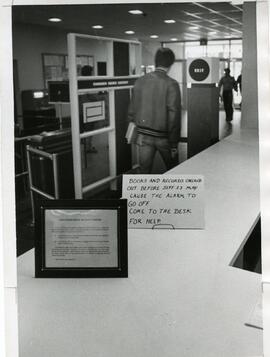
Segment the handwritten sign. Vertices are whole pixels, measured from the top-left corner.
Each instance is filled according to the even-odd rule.
[[[175,228],[204,229],[204,181],[203,176],[199,175],[123,175],[122,197],[128,199],[128,228]]]

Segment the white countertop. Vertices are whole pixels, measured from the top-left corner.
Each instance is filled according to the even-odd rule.
[[[259,213],[258,144],[256,134],[252,131],[243,131],[216,144],[170,171],[173,174],[201,174],[205,176],[206,201],[206,230],[129,230],[129,279],[34,279],[34,257],[33,250],[18,258],[19,343],[21,357],[141,357],[224,356],[233,357],[262,355],[262,330],[244,326],[261,293],[261,275],[232,267],[230,263],[245,240]]]

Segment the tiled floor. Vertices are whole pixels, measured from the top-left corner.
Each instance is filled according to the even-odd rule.
[[[16,208],[17,214],[16,224],[17,228],[17,255],[20,255],[30,249],[34,246],[34,227],[32,222],[31,205],[29,194],[27,194],[25,198],[18,199]],[[82,165],[84,169],[83,178],[85,185],[108,175],[105,163],[108,162],[108,145],[103,143],[102,139],[97,137],[93,139],[93,144],[96,148],[98,152],[96,153],[87,153],[87,168],[85,168],[85,164],[83,161]],[[225,120],[225,115],[224,111],[221,111],[219,120],[220,134],[220,140],[232,133],[235,128],[240,125],[241,113],[240,111],[235,111],[234,115],[234,119],[232,123],[227,123]],[[161,158],[157,154],[153,168],[153,173],[164,173],[166,170]],[[180,144],[179,157],[179,162],[185,161],[187,157],[187,144],[184,142]],[[187,117],[186,112],[183,113],[182,134],[183,138],[187,136]],[[98,193],[104,197],[108,197],[108,192],[104,193]],[[94,165],[95,170],[92,169]]]

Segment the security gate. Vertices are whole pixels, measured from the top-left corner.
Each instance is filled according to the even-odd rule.
[[[75,198],[80,199],[83,195],[92,190],[105,184],[110,183],[112,188],[115,187],[115,181],[118,175],[125,172],[126,167],[121,162],[121,155],[124,158],[130,147],[125,147],[123,140],[125,128],[125,122],[127,126],[127,109],[131,90],[140,72],[141,47],[139,42],[123,40],[79,34],[70,33],[68,36],[68,53],[69,83],[71,114],[72,145],[73,155]],[[108,155],[108,173],[105,177],[97,178],[89,184],[85,184],[82,175],[82,165],[81,144],[86,140],[91,138],[94,139],[102,135],[107,135]],[[99,46],[103,47],[103,56],[106,49],[107,75],[103,76],[78,76],[76,58],[77,48],[79,40],[84,41],[90,40],[93,45],[93,41],[97,41]],[[118,133],[120,133],[120,139],[116,139]]]

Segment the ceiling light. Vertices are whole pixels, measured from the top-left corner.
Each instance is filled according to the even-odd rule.
[[[92,28],[95,29],[101,29],[104,27],[101,25],[93,25]]]
[[[49,18],[48,21],[53,22],[60,22],[63,20],[59,18]]]
[[[232,5],[243,5],[243,0],[233,0],[231,1]]]
[[[151,34],[150,38],[156,39],[160,37],[157,35],[152,35]]]
[[[44,98],[44,91],[37,91],[33,93],[34,98],[38,99],[39,98]]]
[[[191,30],[198,30],[200,28],[197,26],[192,26],[188,28]]]
[[[169,20],[164,20],[164,22],[168,24],[175,23],[176,21],[172,19],[167,19]]]
[[[139,10],[129,10],[128,12],[133,15],[142,15],[143,13],[143,11]]]
[[[207,34],[212,35],[214,35],[218,33],[216,31],[212,31]]]
[[[135,33],[136,32],[132,31],[128,30],[129,31],[125,31],[126,34],[131,35]]]
[[[179,39],[175,38],[172,38],[169,40],[173,41],[177,41]]]

